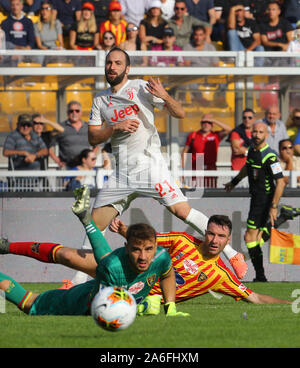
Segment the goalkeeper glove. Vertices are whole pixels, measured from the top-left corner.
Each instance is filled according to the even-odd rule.
[[[176,311],[176,307],[175,302],[169,302],[164,305],[164,310],[167,317],[172,316],[170,317],[176,316],[174,317],[178,316],[187,317],[191,315],[189,313],[179,312]]]
[[[158,315],[160,312],[161,296],[159,295],[151,295],[153,296],[148,296],[144,299],[142,303],[138,304],[137,309],[137,313],[139,316],[146,315]]]

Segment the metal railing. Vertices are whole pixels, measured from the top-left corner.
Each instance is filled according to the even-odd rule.
[[[101,189],[107,177],[111,175],[113,170],[101,170],[94,171],[55,170],[39,171],[15,171],[1,170],[0,175],[0,192],[62,192],[67,190],[67,178],[80,176],[81,177],[95,177],[96,187],[94,188]],[[207,188],[224,188],[224,184],[231,180],[239,172],[230,170],[199,170],[195,171],[189,170],[179,170],[171,173],[181,188],[198,188],[202,189]],[[284,171],[284,175],[289,177],[289,188],[295,188],[298,186],[297,179],[300,175],[300,171]],[[247,188],[249,183],[245,178],[240,187]]]

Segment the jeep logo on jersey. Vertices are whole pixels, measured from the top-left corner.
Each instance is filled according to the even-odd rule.
[[[114,116],[112,117],[111,118],[112,121],[117,122],[120,118],[120,120],[123,119],[128,116],[131,116],[132,114],[137,115],[140,110],[138,106],[135,103],[134,105],[128,106],[123,109],[120,110],[114,109],[113,114],[114,112]]]

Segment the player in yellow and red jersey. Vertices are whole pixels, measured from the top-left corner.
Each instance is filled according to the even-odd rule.
[[[186,300],[206,293],[210,291],[222,293],[230,296],[238,300],[242,299],[249,302],[257,304],[262,304],[291,303],[290,301],[278,299],[271,296],[256,293],[248,288],[239,281],[236,277],[225,265],[220,257],[222,251],[231,238],[232,226],[232,222],[227,216],[219,215],[214,215],[209,218],[207,229],[203,241],[183,232],[178,233],[174,232],[162,234],[157,234],[157,244],[168,249],[172,262],[176,277],[176,303],[181,302]],[[120,234],[125,237],[127,231],[127,227],[120,219],[115,219],[110,226],[111,230]],[[158,284],[155,284],[149,295],[160,295],[162,294]]]
[[[253,292],[245,287],[225,265],[218,254],[210,259],[205,258],[202,254],[203,241],[200,240],[184,232],[172,232],[164,234],[157,234],[157,245],[167,248],[172,260],[173,267],[175,271],[176,279],[176,302],[180,302],[206,293],[209,291],[219,292],[233,297],[237,300],[246,298]],[[161,295],[161,291],[158,283],[156,283],[150,293],[150,295],[157,294]]]

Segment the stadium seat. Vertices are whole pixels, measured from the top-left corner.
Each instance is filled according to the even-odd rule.
[[[41,67],[42,65],[40,63],[32,62],[21,62],[16,66],[21,67]]]
[[[83,114],[84,113],[90,113],[90,111],[92,106],[93,96],[92,89],[89,85],[85,85],[78,83],[74,83],[76,84],[69,85],[66,89],[66,102],[68,103],[73,100],[81,102]]]
[[[2,21],[6,19],[7,17],[7,15],[6,15],[1,12],[0,13],[0,23],[1,25]]]
[[[34,112],[41,113],[50,119],[56,116],[56,110],[57,104],[56,97],[56,91],[53,91],[52,84],[44,83],[33,83],[26,86],[26,90],[28,91],[29,97],[29,103]]]
[[[1,109],[3,113],[9,114],[13,114],[32,113],[33,111],[31,107],[28,102],[28,95],[26,91],[22,87],[12,86],[7,86],[4,90],[0,91],[0,97]]]
[[[34,23],[37,23],[39,20],[39,15],[29,14],[25,15],[28,17],[26,18],[32,19],[30,20]]]
[[[8,115],[4,114],[0,114],[0,132],[7,132],[7,133],[11,131],[12,129],[12,125],[11,120]]]
[[[165,133],[167,130],[167,124],[168,118],[165,111],[162,111],[156,108],[155,109],[155,125],[159,133]]]
[[[48,67],[72,67],[75,65],[72,63],[63,63],[58,62],[54,63],[49,63],[45,66]]]

